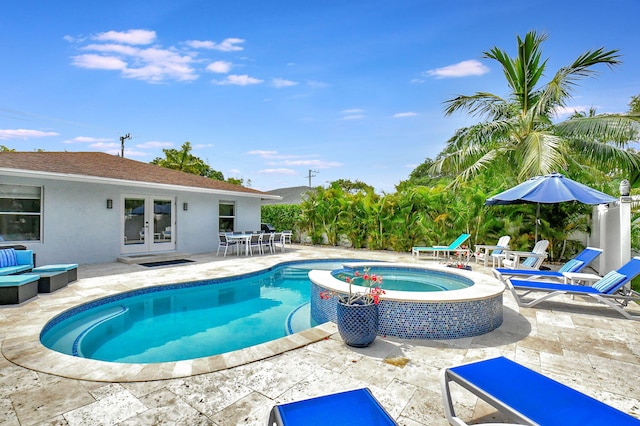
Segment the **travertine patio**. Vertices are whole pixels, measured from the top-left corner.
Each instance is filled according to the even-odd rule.
[[[446,425],[438,380],[441,368],[488,357],[504,355],[635,416],[640,418],[640,388],[637,376],[640,365],[640,322],[625,320],[612,310],[574,300],[547,302],[534,309],[519,309],[509,293],[505,293],[504,324],[495,331],[478,337],[444,341],[405,341],[381,337],[368,349],[356,349],[344,346],[331,323],[271,344],[209,359],[156,365],[112,365],[82,360],[57,354],[33,344],[33,337],[53,315],[76,304],[110,294],[144,286],[231,275],[260,269],[287,260],[322,258],[362,258],[406,262],[426,262],[412,259],[410,254],[294,246],[283,254],[247,257],[217,257],[213,254],[189,256],[195,263],[171,267],[153,268],[125,264],[81,265],[77,282],[52,294],[41,295],[23,305],[0,307],[0,333],[3,355],[0,359],[0,423],[4,425],[100,425],[105,424],[264,425],[273,404],[367,386],[400,425]],[[505,420],[490,407],[462,390],[455,393],[458,413],[478,423]]]

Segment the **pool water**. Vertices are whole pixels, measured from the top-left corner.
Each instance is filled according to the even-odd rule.
[[[307,272],[312,269],[334,270],[342,267],[342,261],[333,259],[328,261],[294,262],[279,265],[262,272],[229,278],[143,289],[92,302],[75,308],[56,317],[46,325],[41,334],[41,342],[48,348],[71,355],[105,361],[129,363],[150,363],[175,361],[210,356],[240,349],[283,337],[287,334],[315,326],[309,315],[310,283]]]
[[[382,283],[380,287],[385,290],[390,290],[414,292],[431,292],[438,291],[457,290],[467,288],[474,283],[470,279],[453,274],[441,273],[435,271],[416,268],[385,266],[372,266],[367,270],[370,275],[374,274],[378,277],[382,277]],[[365,270],[361,267],[346,267],[332,273],[335,278],[345,281],[347,277],[353,279],[357,270],[361,278]],[[356,278],[352,283],[357,285],[363,283],[362,279]]]

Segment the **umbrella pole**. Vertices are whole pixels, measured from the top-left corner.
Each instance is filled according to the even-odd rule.
[[[535,241],[537,244],[538,238],[538,230],[540,211],[540,203],[536,203],[537,207],[536,210],[535,229]]]

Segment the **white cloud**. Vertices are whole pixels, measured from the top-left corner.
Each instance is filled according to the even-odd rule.
[[[189,41],[184,42],[189,46],[196,49],[206,49],[222,51],[226,52],[235,51],[240,51],[244,49],[243,47],[238,45],[245,42],[245,39],[235,38],[227,38],[220,43],[216,43],[212,41],[189,40]]]
[[[337,162],[329,162],[321,160],[296,160],[294,161],[288,160],[283,162],[284,165],[291,166],[303,166],[308,167],[310,166],[316,168],[324,169],[342,166],[344,164]]]
[[[233,85],[246,86],[250,85],[259,84],[265,81],[256,78],[250,77],[247,75],[229,75],[225,80],[215,82],[216,84],[223,85]]]
[[[397,113],[393,115],[394,118],[398,118],[413,117],[418,115],[417,113],[413,112],[404,112],[402,113]]]
[[[342,120],[358,120],[366,118],[366,115],[360,114],[355,114],[351,115],[347,115],[343,116]]]
[[[252,155],[258,155],[264,157],[269,157],[277,154],[277,151],[256,150],[255,150],[251,150],[253,151],[248,151],[247,154]]]
[[[207,148],[211,148],[215,146],[214,144],[194,144],[193,147],[195,149]]]
[[[144,45],[152,43],[156,38],[156,31],[134,29],[122,32],[110,31],[96,34],[91,38],[101,41],[111,41],[119,43],[139,45]]]
[[[426,71],[424,74],[438,78],[456,78],[461,77],[482,75],[489,72],[489,68],[484,65],[480,62],[476,60],[466,60],[453,65]]]
[[[0,140],[19,139],[27,139],[54,136],[58,136],[59,134],[55,132],[45,132],[37,130],[19,129],[0,129]]]
[[[207,66],[205,70],[216,73],[227,73],[231,70],[232,64],[232,63],[225,61],[215,61]]]
[[[285,168],[276,168],[274,169],[265,169],[258,171],[258,173],[263,174],[271,174],[290,175],[295,175],[296,173],[294,170]]]
[[[159,148],[165,148],[174,146],[174,144],[170,142],[153,141],[149,141],[140,144],[136,144],[137,149],[138,148],[152,148],[150,149]]]
[[[281,88],[294,86],[299,84],[300,83],[280,78],[274,78],[272,81],[272,85],[277,88]]]
[[[553,110],[554,114],[559,117],[570,115],[574,114],[575,112],[579,112],[583,113],[589,111],[591,107],[583,106],[566,106],[564,107],[558,107]]]
[[[98,150],[109,150],[109,152],[116,151],[114,152],[119,153],[121,150],[121,144],[119,143],[112,143],[98,142],[88,145],[92,148]],[[127,153],[128,152],[125,146],[125,153]]]
[[[93,137],[80,136],[67,140],[63,141],[68,144],[77,143],[94,143],[107,142],[111,142],[114,140],[110,138],[99,138]]]
[[[349,109],[343,110],[342,109],[341,114],[356,114],[364,112],[364,110],[355,108],[357,109]]]
[[[73,63],[76,67],[91,69],[116,70],[123,70],[127,68],[127,63],[117,57],[109,56],[104,56],[93,54],[85,54],[72,57]]]

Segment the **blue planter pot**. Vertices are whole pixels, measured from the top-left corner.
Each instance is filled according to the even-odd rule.
[[[338,299],[337,304],[337,322],[339,334],[347,345],[357,347],[365,347],[370,345],[376,338],[378,331],[378,305],[371,303],[364,304],[363,302],[357,302],[353,304],[346,304],[343,299]]]

